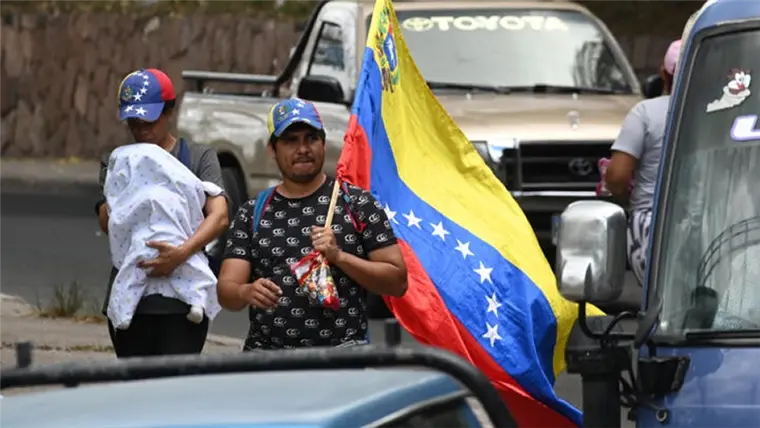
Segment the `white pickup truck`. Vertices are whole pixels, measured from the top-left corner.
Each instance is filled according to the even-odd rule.
[[[523,208],[551,264],[556,256],[551,234],[558,216],[571,201],[595,198],[595,186],[599,180],[598,159],[609,155],[609,148],[630,108],[642,98],[641,86],[618,43],[601,21],[579,4],[563,1],[499,1],[481,2],[416,1],[393,3],[400,25],[414,59],[433,92]],[[280,77],[185,70],[182,77],[196,83],[195,91],[186,92],[180,106],[178,124],[180,134],[196,142],[212,145],[217,150],[233,207],[279,180],[279,171],[266,152],[267,132],[266,117],[272,105],[283,97],[296,95],[315,102],[325,123],[328,147],[325,171],[334,171],[342,146],[374,1],[330,0],[318,4]],[[225,93],[213,90],[215,81],[264,86],[268,89],[257,93]]]

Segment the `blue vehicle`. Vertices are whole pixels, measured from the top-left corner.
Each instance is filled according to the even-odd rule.
[[[614,317],[585,317],[585,305],[580,305],[580,320],[572,333],[567,351],[568,372],[582,374],[584,389],[584,426],[596,427],[621,426],[620,404],[631,409],[628,415],[640,427],[760,427],[760,283],[760,99],[752,85],[752,74],[760,70],[760,0],[718,0],[705,3],[688,34],[676,79],[655,200],[643,309]],[[620,295],[625,260],[626,214],[619,206],[597,200],[573,203],[563,212],[558,234],[557,279],[562,294],[573,301],[602,304]]]
[[[516,427],[511,414],[494,388],[482,373],[455,355],[433,348],[415,348],[362,346],[351,348],[310,349],[217,355],[136,358],[101,364],[72,363],[34,367],[22,351],[19,367],[3,370],[0,379],[2,389],[46,385],[64,385],[70,388],[7,396],[2,401],[1,424],[3,428],[265,428],[331,428],[354,427],[394,428],[439,427]],[[111,382],[103,385],[78,386],[79,384]]]

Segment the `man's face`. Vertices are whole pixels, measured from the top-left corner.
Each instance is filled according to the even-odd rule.
[[[168,132],[169,116],[168,114],[164,113],[154,122],[150,122],[134,118],[127,119],[127,124],[132,135],[135,141],[156,144],[160,144],[165,138]]]
[[[274,157],[284,177],[294,182],[301,183],[307,183],[315,179],[322,170],[325,156],[325,142],[317,130],[306,124],[297,123],[286,129],[273,145],[269,145],[270,152]]]

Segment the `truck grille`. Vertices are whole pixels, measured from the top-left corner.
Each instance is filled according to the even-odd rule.
[[[561,191],[586,191],[593,190],[600,179],[597,163],[600,158],[610,156],[611,141],[591,141],[587,142],[565,141],[533,141],[531,142],[522,142],[517,147],[504,150],[501,160],[495,169],[496,174],[505,184],[510,191],[550,190]]]

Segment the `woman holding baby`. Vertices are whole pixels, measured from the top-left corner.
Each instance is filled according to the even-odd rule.
[[[204,248],[226,231],[228,223],[228,210],[218,158],[212,148],[176,138],[169,130],[176,98],[172,82],[166,74],[156,69],[142,69],[126,75],[119,88],[119,119],[126,122],[135,143],[117,148],[101,161],[100,183],[104,195],[95,207],[101,230],[108,235],[114,266],[111,273],[104,311],[108,318],[110,334],[117,357],[124,357],[200,353],[205,343],[210,321],[221,310],[216,297],[216,278],[208,264]]]

